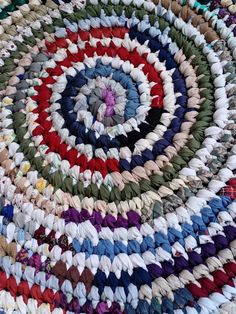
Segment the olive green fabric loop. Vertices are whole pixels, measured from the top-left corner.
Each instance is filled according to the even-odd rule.
[[[61,186],[62,191],[67,192],[69,192],[71,195],[73,192],[73,182],[72,178],[68,177],[66,178],[65,178],[62,184],[62,188]]]
[[[64,25],[63,19],[61,18],[57,18],[59,19],[54,19],[53,22],[53,26],[56,27],[63,27]]]
[[[85,191],[84,192],[84,187],[83,182],[79,181],[77,183],[77,192],[78,190],[79,194],[84,195]]]
[[[43,158],[40,156],[34,158],[34,163],[35,167],[37,170],[37,171],[41,172],[43,168]]]
[[[199,143],[196,139],[192,138],[194,139],[190,139],[187,146],[188,146],[188,148],[192,150],[194,152],[200,148],[201,144],[202,143]]]
[[[113,192],[115,195],[115,201],[121,201],[121,191],[116,187],[113,188]]]
[[[74,12],[74,16],[75,16],[77,20],[86,19],[87,16],[86,11],[82,10],[80,11],[79,11],[75,13]]]
[[[128,185],[127,183],[125,187],[122,191],[122,197],[124,193],[124,197],[123,200],[132,199],[133,197],[133,193],[132,189],[130,185],[130,182]]]
[[[97,198],[99,194],[99,190],[97,185],[95,183],[91,183],[90,187],[91,189],[91,193],[93,197]]]
[[[20,146],[23,151],[25,151],[25,149],[27,149],[30,145],[31,141],[29,139],[25,139],[21,141]]]
[[[191,150],[186,146],[184,146],[179,152],[179,154],[184,161],[187,162],[192,158],[194,154],[192,150]]]
[[[44,34],[42,29],[38,30],[36,30],[32,29],[32,32],[34,36],[35,37],[40,38],[38,39],[43,40],[44,38]]]
[[[16,50],[14,51],[12,51],[11,54],[11,58],[14,59],[19,59],[19,61],[22,57],[21,53],[19,52],[21,51]]]
[[[26,122],[26,118],[24,113],[20,112],[15,112],[13,116],[14,116],[14,120],[13,124],[15,129],[19,128],[22,125]]]
[[[61,188],[63,183],[63,179],[62,179],[63,177],[62,172],[59,170],[56,171],[50,174],[49,180],[51,184],[57,188],[58,189],[60,189]]]
[[[91,16],[91,17],[95,17],[100,16],[101,12],[101,10],[95,10],[95,8],[89,5],[87,7],[86,5],[86,10],[87,14]],[[97,5],[96,8],[98,7]]]
[[[36,148],[31,146],[32,147],[27,147],[29,148],[25,149],[24,153],[26,157],[27,157],[30,162],[31,162],[34,157],[35,156],[37,152]]]
[[[92,196],[92,191],[90,185],[89,186],[85,188],[85,196],[90,197]]]
[[[143,193],[153,190],[152,186],[151,185],[151,181],[144,179],[143,180],[139,182],[139,186],[140,186],[141,193]]]
[[[168,166],[168,165],[166,166],[162,169],[163,173],[163,178],[167,181],[171,181],[173,178],[174,180],[174,178],[176,174],[175,169],[174,170],[173,166]]]
[[[50,165],[46,165],[48,166],[44,166],[41,171],[42,177],[48,180],[49,180],[50,176],[49,177],[49,173],[51,169]]]
[[[106,201],[107,203],[109,200],[109,192],[108,187],[104,184],[102,182],[99,193],[102,200]]]
[[[132,182],[134,183],[130,183],[130,185],[134,194],[136,195],[134,196],[139,196],[141,192],[140,189],[140,185],[136,183]]]
[[[206,111],[202,110],[197,117],[197,120],[201,121],[205,121],[208,122],[208,126],[210,121],[211,122],[213,118],[212,117],[211,112],[210,115],[208,111]]]
[[[26,44],[32,47],[37,43],[34,37],[33,36],[27,37],[28,36],[23,36],[25,44]]]
[[[42,27],[43,31],[50,34],[54,32],[54,26],[46,24],[47,23],[42,23]]]
[[[17,45],[17,50],[24,53],[28,53],[28,48],[26,44],[18,41],[15,41],[16,47]]]
[[[149,179],[150,179],[151,182],[153,187],[155,188],[159,188],[163,183],[164,185],[164,181],[165,182],[163,177],[159,175],[155,174],[156,175],[151,175]]]
[[[1,73],[8,73],[13,71],[15,67],[15,65],[13,64],[10,64],[2,66],[1,71]],[[5,75],[7,74],[5,74],[4,78],[8,78],[10,77]],[[3,80],[3,77],[2,78]]]
[[[185,160],[181,158],[181,152],[179,156],[176,156],[171,159],[172,161],[173,166],[176,171],[180,171],[186,164]]]
[[[0,76],[0,82],[1,84],[5,82],[6,80],[10,79],[10,76],[5,74],[1,75]],[[4,72],[3,73],[4,69],[4,68],[3,66],[0,70],[0,72],[1,70],[3,74]],[[4,85],[5,87],[5,84]]]

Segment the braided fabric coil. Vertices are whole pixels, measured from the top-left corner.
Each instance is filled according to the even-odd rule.
[[[67,313],[156,314],[223,314],[236,313],[236,70],[236,3],[231,0],[198,1],[142,0],[1,0],[0,8],[0,313],[63,314]]]

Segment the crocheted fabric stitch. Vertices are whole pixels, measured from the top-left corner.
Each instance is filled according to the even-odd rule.
[[[81,313],[142,314],[230,314],[236,313],[236,123],[236,74],[235,70],[236,48],[236,4],[231,0],[215,0],[205,5],[196,1],[144,0],[90,0],[86,1],[38,0],[0,0],[0,313],[49,314]]]

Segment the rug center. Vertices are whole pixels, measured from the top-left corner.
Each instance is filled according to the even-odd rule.
[[[114,109],[116,102],[116,97],[115,92],[110,88],[112,87],[106,87],[102,92],[102,100],[105,102],[106,106],[105,116],[107,117],[111,117],[114,113]]]

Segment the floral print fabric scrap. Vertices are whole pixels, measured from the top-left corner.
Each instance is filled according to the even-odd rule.
[[[17,1],[3,0],[0,5],[0,253],[0,313],[63,313],[191,314],[236,313],[236,138],[235,5],[232,1],[213,1],[206,5],[195,1],[97,0],[81,1],[41,0]]]

